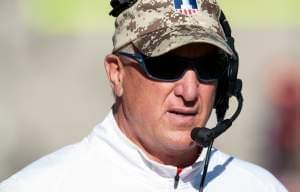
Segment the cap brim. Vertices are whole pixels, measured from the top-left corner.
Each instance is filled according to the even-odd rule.
[[[192,43],[205,43],[210,44],[219,48],[224,51],[229,55],[234,56],[234,54],[232,50],[223,38],[217,33],[211,30],[198,26],[189,26],[183,25],[185,26],[176,26],[169,28],[162,28],[159,30],[151,32],[133,41],[133,43],[138,50],[144,54],[152,57],[161,55],[179,47]]]

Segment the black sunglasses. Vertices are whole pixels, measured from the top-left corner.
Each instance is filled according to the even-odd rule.
[[[139,53],[132,54],[130,53],[120,51],[116,54],[122,55],[135,60],[139,65],[144,73],[150,78],[154,80],[161,81],[176,81],[180,79],[185,74],[186,70],[191,69],[195,71],[197,75],[197,79],[202,82],[207,82],[207,83],[216,81],[222,77],[226,70],[226,54],[218,54],[202,56],[197,58],[188,58],[169,54],[165,54],[160,56],[154,57],[148,57]]]

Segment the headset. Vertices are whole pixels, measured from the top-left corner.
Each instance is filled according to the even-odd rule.
[[[198,127],[192,129],[191,133],[191,137],[195,142],[204,147],[208,147],[205,159],[203,171],[202,176],[200,181],[199,192],[202,192],[204,188],[205,179],[207,172],[210,156],[211,150],[213,145],[214,139],[226,131],[232,124],[234,120],[236,120],[242,109],[243,104],[242,87],[242,80],[238,78],[239,58],[238,54],[235,48],[234,39],[231,33],[231,28],[222,10],[221,12],[219,20],[223,30],[226,38],[226,42],[233,52],[233,56],[226,55],[227,66],[225,75],[219,79],[218,84],[214,106],[216,112],[217,120],[217,124],[214,128]],[[116,17],[125,10],[129,8],[138,1],[136,0],[111,0],[110,4],[113,8],[109,15]],[[228,119],[224,119],[229,106],[229,99],[232,97],[236,98],[238,105],[236,110],[232,116]]]

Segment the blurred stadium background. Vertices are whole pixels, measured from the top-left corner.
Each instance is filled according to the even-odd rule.
[[[0,0],[0,141],[0,181],[6,178],[36,159],[65,145],[79,141],[90,132],[95,125],[102,120],[112,104],[113,100],[103,67],[103,57],[112,50],[111,39],[113,28],[113,18],[109,17],[108,13],[110,9],[109,0]],[[232,128],[217,140],[216,145],[223,150],[241,158],[261,165],[269,169],[289,187],[290,191],[299,191],[297,184],[300,179],[300,141],[300,130],[300,80],[300,37],[300,1],[296,0],[254,0],[250,1],[240,0],[219,0],[232,26],[237,48],[240,55],[240,76],[244,81],[244,90],[245,104],[242,114]],[[213,126],[213,119],[208,123]],[[236,103],[232,102],[233,108]],[[285,124],[281,122],[290,122]]]

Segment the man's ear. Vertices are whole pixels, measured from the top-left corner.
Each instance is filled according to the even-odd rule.
[[[108,79],[109,80],[113,91],[115,95],[115,96],[119,97],[122,96],[123,92],[123,82],[124,70],[123,65],[119,57],[113,54],[110,54],[105,57],[105,59],[104,64]]]

